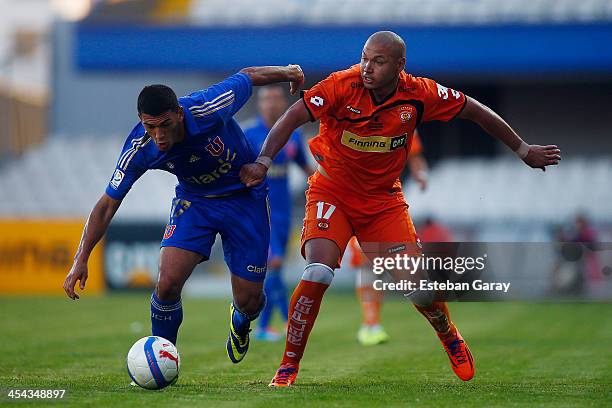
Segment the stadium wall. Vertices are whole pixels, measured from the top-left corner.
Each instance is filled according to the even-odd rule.
[[[67,273],[71,268],[75,249],[79,246],[84,220],[32,220],[2,219],[0,223],[0,228],[3,232],[3,236],[0,246],[0,295],[13,294],[63,294],[62,285]],[[89,262],[89,278],[87,282],[88,293],[96,294],[104,290],[104,277],[102,266],[103,243],[100,243],[92,253]]]
[[[187,71],[229,72],[248,65],[285,64],[300,61],[306,71],[326,72],[341,69],[357,59],[364,42],[372,32],[384,29],[395,31],[407,41],[409,67],[414,72],[435,75],[463,74],[472,76],[482,74],[505,76],[576,73],[609,73],[612,69],[612,24],[554,24],[398,26],[297,26],[275,27],[214,27],[105,25],[84,22],[77,26],[75,48],[77,65],[83,70],[126,70],[169,69]],[[164,51],[152,56],[151,49]]]

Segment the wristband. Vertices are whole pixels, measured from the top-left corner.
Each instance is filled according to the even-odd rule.
[[[255,160],[255,164],[256,163],[262,164],[267,169],[269,169],[272,163],[272,159],[270,157],[264,156],[260,156]]]
[[[529,152],[530,148],[530,147],[526,142],[522,141],[520,146],[515,150],[515,153],[522,159],[526,158]]]

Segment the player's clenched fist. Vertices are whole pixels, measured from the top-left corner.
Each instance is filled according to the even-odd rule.
[[[79,295],[75,292],[74,288],[77,282],[77,281],[81,281],[79,286],[82,291],[85,287],[85,284],[88,277],[88,270],[87,265],[79,262],[75,262],[72,267],[65,280],[63,287],[68,297],[74,300],[79,299]]]
[[[287,66],[291,71],[290,92],[293,95],[297,93],[303,86],[305,79],[304,74],[300,66],[301,65],[291,64]]]
[[[252,187],[257,185],[263,182],[265,178],[267,171],[267,167],[260,163],[250,163],[242,166],[240,173],[240,181],[248,187]]]
[[[557,165],[561,159],[561,150],[555,145],[539,146],[541,145],[529,145],[529,150],[527,155],[522,159],[526,164],[533,168],[539,168],[545,171],[545,166],[553,165]]]

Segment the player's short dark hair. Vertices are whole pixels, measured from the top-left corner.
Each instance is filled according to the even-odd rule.
[[[178,112],[179,108],[179,105],[177,97],[174,91],[169,86],[158,84],[144,86],[138,97],[137,107],[139,115],[140,114],[144,113],[149,115],[156,116],[168,111]]]

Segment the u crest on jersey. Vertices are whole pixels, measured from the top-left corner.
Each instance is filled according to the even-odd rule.
[[[222,140],[219,136],[216,136],[213,141],[205,146],[205,148],[211,155],[216,157],[221,155],[225,148],[224,144]]]

